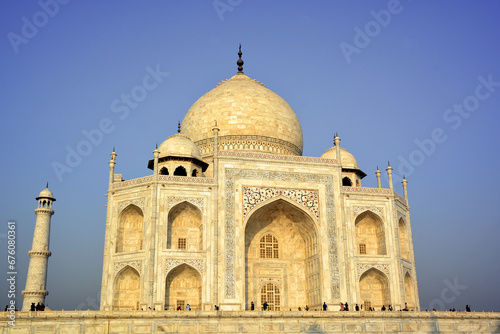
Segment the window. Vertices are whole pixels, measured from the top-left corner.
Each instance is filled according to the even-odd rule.
[[[177,300],[177,309],[184,310],[185,306],[185,301],[183,300]]]
[[[179,238],[178,241],[178,247],[176,248],[181,249],[186,249],[186,238]]]
[[[169,175],[168,169],[165,167],[163,167],[160,171],[160,175]]]
[[[260,258],[279,258],[279,253],[278,242],[276,238],[270,234],[263,236],[260,241]]]
[[[359,244],[359,254],[366,254],[366,244]]]
[[[366,311],[370,310],[371,306],[371,301],[364,301],[364,305],[365,311]]]
[[[271,283],[266,283],[261,290],[261,305],[263,305],[265,301],[266,302],[268,303],[268,310],[271,311],[280,311],[280,291],[278,287]]]

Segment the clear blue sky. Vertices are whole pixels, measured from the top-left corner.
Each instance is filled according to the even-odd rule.
[[[1,154],[1,192],[0,267],[6,273],[6,232],[8,219],[17,221],[17,291],[24,289],[35,219],[36,197],[47,181],[57,200],[52,221],[47,304],[56,309],[94,308],[101,281],[109,155],[114,145],[118,154],[116,170],[127,180],[151,174],[146,165],[155,146],[176,132],[177,123],[199,97],[236,72],[237,46],[242,42],[245,73],[282,96],[293,107],[304,129],[304,156],[319,156],[330,147],[336,130],[342,139],[341,145],[353,153],[368,176],[363,180],[363,186],[376,186],[375,170],[378,165],[384,173],[389,159],[397,174],[403,171],[407,175],[421,307],[463,308],[470,303],[475,310],[500,310],[499,217],[497,211],[500,183],[495,171],[500,163],[497,133],[500,116],[500,4],[496,1],[278,1],[232,0],[210,1],[69,1],[56,7],[51,0],[24,2],[10,0],[0,2],[0,79],[2,120],[0,124]],[[98,128],[103,121],[109,129],[89,147],[81,144],[86,139],[84,132]],[[144,76],[157,69],[165,73],[149,91],[142,88]],[[121,96],[134,93],[136,98],[126,115]],[[86,153],[80,161],[66,162],[69,149]],[[397,192],[402,193],[399,174],[394,177]],[[58,176],[53,166],[68,167]],[[5,280],[0,281],[1,292],[7,289]],[[0,303],[7,303],[6,294],[2,292]]]

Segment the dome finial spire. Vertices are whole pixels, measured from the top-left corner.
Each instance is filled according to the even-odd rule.
[[[179,120],[178,125],[178,127],[177,132],[180,133],[181,131],[181,124]]]
[[[48,189],[48,181],[46,184],[46,188]]]
[[[238,68],[238,73],[243,73],[243,65],[244,63],[241,57],[242,55],[241,46],[241,42],[239,45],[239,50],[238,54],[239,58],[237,62]]]

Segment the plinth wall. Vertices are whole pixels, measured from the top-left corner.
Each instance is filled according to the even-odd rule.
[[[14,327],[3,321],[0,326],[0,333],[53,333],[62,334],[85,333],[107,333],[111,334],[134,333],[138,334],[155,333],[430,333],[500,333],[500,313],[428,312],[375,312],[301,311],[278,312],[248,311],[45,311],[43,312],[16,312],[16,318]]]

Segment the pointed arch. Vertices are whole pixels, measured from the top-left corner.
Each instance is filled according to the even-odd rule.
[[[370,255],[386,255],[385,229],[381,217],[369,210],[367,210],[356,217],[355,223],[356,237],[357,253],[361,255],[365,254]]]
[[[359,284],[360,298],[360,302],[364,304],[369,304],[373,307],[379,309],[383,306],[387,306],[391,303],[390,296],[390,292],[389,279],[384,273],[379,270],[375,268],[371,268],[364,272],[360,277]]]
[[[410,253],[409,240],[408,235],[407,226],[403,218],[400,218],[398,223],[399,239],[401,253],[401,257],[410,260]]]
[[[187,172],[185,168],[182,166],[178,166],[174,171],[173,175],[176,176],[187,176]]]
[[[163,175],[169,175],[169,172],[167,167],[164,167],[160,169],[160,173],[158,174]]]
[[[143,238],[144,220],[143,211],[137,206],[133,204],[129,204],[119,215],[118,227],[116,245],[116,253],[142,250],[143,244]]]
[[[306,209],[298,203],[294,201],[289,198],[282,195],[278,195],[278,196],[268,199],[259,203],[248,212],[245,217],[242,224],[246,227],[251,216],[257,211],[266,206],[275,202],[281,201],[285,202],[289,204],[312,220],[314,224],[313,225],[315,232],[318,233],[318,227],[320,223],[317,217],[313,215],[310,211]]]
[[[188,303],[192,310],[200,310],[202,305],[202,279],[198,270],[187,264],[183,263],[170,270],[166,276],[165,303],[165,309],[174,310],[180,305],[183,310]]]
[[[346,186],[350,187],[352,186],[352,182],[350,178],[346,176],[347,177],[343,177],[342,180],[342,186]]]
[[[249,213],[245,226],[245,295],[246,303],[249,307],[251,301],[261,301],[262,295],[262,287],[258,282],[268,282],[272,280],[283,282],[292,282],[292,288],[279,290],[280,309],[303,307],[305,305],[320,307],[321,303],[320,297],[321,293],[321,263],[319,259],[318,235],[315,222],[311,216],[296,203],[286,198],[275,198],[271,200],[261,204]],[[266,253],[268,249],[272,258],[261,258],[261,250]],[[275,253],[275,244],[278,248]],[[277,252],[278,258],[274,257]],[[265,242],[262,244],[263,237]]]
[[[414,310],[415,308],[415,294],[413,280],[410,275],[408,271],[407,271],[404,277],[405,293],[405,301],[407,305],[410,310]]]
[[[139,310],[140,294],[140,275],[135,269],[130,266],[125,266],[115,277],[113,292],[113,310]]]
[[[202,212],[198,207],[186,201],[177,204],[170,209],[168,213],[167,234],[167,248],[170,249],[202,250]]]

